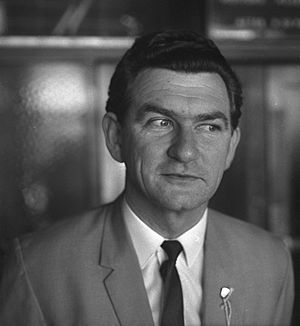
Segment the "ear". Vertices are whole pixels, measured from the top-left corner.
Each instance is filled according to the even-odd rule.
[[[234,129],[232,134],[231,137],[229,148],[227,155],[226,160],[225,170],[229,168],[230,167],[235,155],[236,149],[239,143],[240,139],[240,130],[238,127]]]
[[[117,161],[121,163],[123,162],[122,153],[122,149],[121,151],[122,144],[121,139],[122,141],[121,132],[121,127],[119,123],[116,115],[112,112],[107,112],[103,118],[102,122],[102,126],[105,137],[106,145],[112,157]]]

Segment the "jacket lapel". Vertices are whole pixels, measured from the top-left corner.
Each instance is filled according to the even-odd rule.
[[[107,216],[104,229],[103,240],[101,248],[100,263],[101,268],[106,270],[107,277],[104,280],[104,284],[119,322],[123,326],[135,326],[145,325],[154,326],[150,307],[137,257],[123,220],[121,210],[122,196],[117,201],[112,213]]]
[[[235,230],[226,230],[226,226],[222,222],[222,218],[217,216],[211,211],[209,211],[207,230],[204,251],[204,264],[203,287],[203,311],[202,320],[204,326],[215,325],[213,326],[226,325],[226,316],[223,302],[220,293],[222,288],[234,289],[229,298],[229,303],[231,310],[230,326],[239,326],[243,325],[243,317],[246,291],[243,276],[242,266],[239,266],[240,259],[234,253],[239,252],[232,241],[229,234]]]

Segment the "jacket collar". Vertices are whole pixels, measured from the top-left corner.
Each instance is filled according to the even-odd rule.
[[[203,298],[202,321],[204,326],[209,325],[229,325],[226,322],[226,312],[224,302],[221,297],[221,292],[222,288],[228,288],[231,292],[227,298],[227,309],[231,310],[230,324],[231,326],[236,325],[243,325],[243,316],[245,301],[245,296],[246,292],[244,278],[243,267],[238,263],[242,260],[237,257],[238,249],[238,244],[233,241],[231,237],[233,230],[226,230],[227,225],[223,223],[222,216],[218,216],[216,212],[209,210],[208,219],[207,231],[204,250],[204,267],[203,290]],[[233,255],[234,251],[237,254]]]
[[[137,326],[141,325],[154,326],[153,322],[151,310],[149,305],[146,291],[144,285],[142,274],[140,270],[138,260],[129,236],[127,233],[121,210],[122,197],[121,195],[111,207],[112,211],[107,215],[103,232],[103,239],[100,254],[100,268],[106,270],[104,281],[105,287],[112,304],[119,323],[123,326]]]

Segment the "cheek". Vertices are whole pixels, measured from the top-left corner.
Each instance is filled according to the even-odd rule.
[[[215,172],[219,171],[221,173],[226,169],[226,165],[228,153],[228,146],[227,144],[223,144],[223,145],[215,147],[212,151],[207,151],[205,156],[208,160],[206,164],[211,166],[211,170],[215,170],[213,171]]]
[[[143,178],[143,175],[149,175],[151,171],[153,171],[159,161],[161,154],[158,149],[153,148],[152,146],[148,146],[144,144],[137,143],[131,144],[128,150],[124,153],[125,157],[125,162],[127,169],[138,176]]]
[[[147,185],[155,183],[156,178],[162,166],[166,164],[166,161],[164,151],[161,147],[156,147],[151,145],[149,146],[143,146],[140,150],[137,155],[137,172],[145,185]]]
[[[140,149],[139,153],[138,154],[138,158],[141,162],[143,168],[143,172],[147,173],[148,172],[155,169],[158,164],[162,161],[164,156],[163,153],[162,149],[158,147],[143,145]]]

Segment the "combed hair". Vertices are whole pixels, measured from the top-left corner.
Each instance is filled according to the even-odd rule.
[[[132,46],[124,55],[116,67],[110,83],[106,108],[107,112],[111,111],[115,113],[121,125],[126,117],[126,113],[130,104],[130,86],[140,71],[150,68],[161,68],[179,72],[191,73],[208,72],[219,74],[223,80],[226,86],[229,98],[231,110],[231,125],[234,130],[237,126],[241,115],[242,97],[242,90],[241,85],[237,77],[226,60],[212,40],[190,31],[181,30],[179,31],[169,31],[154,33],[137,38]]]

